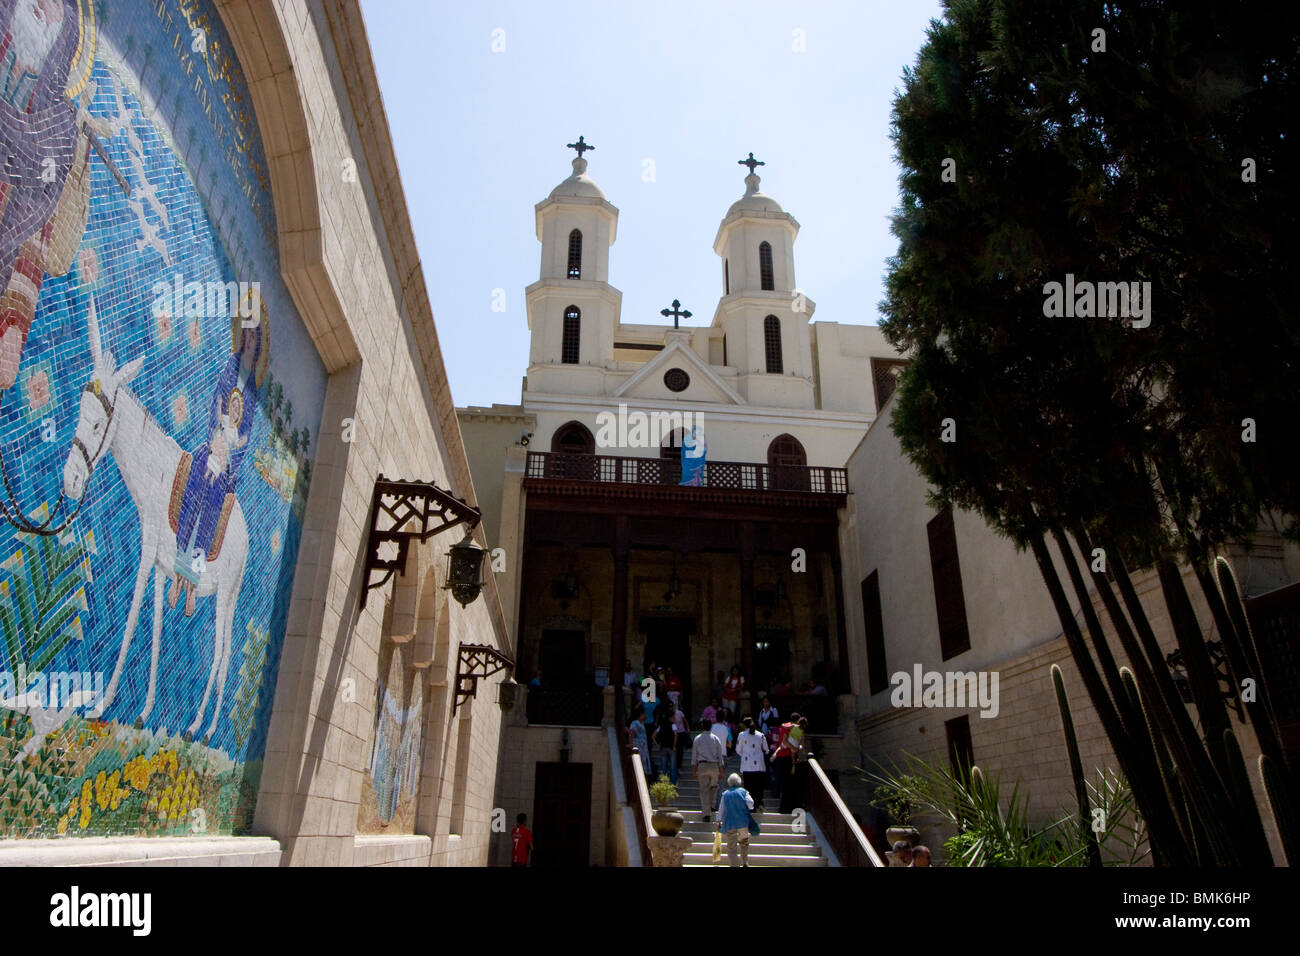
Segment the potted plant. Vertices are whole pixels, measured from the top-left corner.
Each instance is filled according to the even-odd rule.
[[[886,839],[891,847],[900,840],[911,846],[915,846],[919,842],[920,836],[919,830],[911,822],[913,805],[910,794],[913,787],[920,783],[919,779],[910,775],[901,775],[896,781],[888,783],[882,782],[877,784],[871,805],[885,809],[895,824],[886,829]]]
[[[652,813],[651,824],[657,834],[661,836],[672,837],[676,836],[684,824],[684,817],[672,807],[679,794],[677,787],[661,774],[656,781],[648,787],[650,796],[656,808]]]

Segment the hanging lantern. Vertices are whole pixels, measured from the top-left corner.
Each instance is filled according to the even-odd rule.
[[[472,537],[472,528],[467,528],[465,536],[461,541],[451,546],[448,553],[448,569],[444,588],[452,590],[452,595],[463,607],[475,601],[483,588],[482,565],[485,552],[474,544]]]

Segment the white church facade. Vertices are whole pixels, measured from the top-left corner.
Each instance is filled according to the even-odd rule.
[[[542,673],[506,726],[497,790],[498,804],[536,820],[538,846],[564,844],[571,863],[613,862],[606,824],[613,795],[606,730],[623,708],[612,691],[629,669],[640,677],[650,665],[671,669],[683,686],[681,701],[692,721],[709,702],[719,674],[736,668],[748,681],[736,711],[757,714],[763,692],[778,692],[787,713],[808,685],[826,689],[803,703],[832,750],[853,727],[852,672],[865,666],[846,630],[840,518],[848,497],[844,466],[891,390],[902,359],[875,327],[814,320],[816,305],[797,285],[794,247],[800,223],[762,190],[751,153],[744,194],[724,212],[713,245],[719,268],[719,296],[710,323],[682,327],[690,313],[675,300],[660,323],[625,322],[610,260],[620,213],[588,174],[582,139],[571,172],[534,210],[542,261],[539,278],[525,289],[531,354],[519,404],[457,409],[490,544],[507,558],[497,577],[513,631],[520,684]]]

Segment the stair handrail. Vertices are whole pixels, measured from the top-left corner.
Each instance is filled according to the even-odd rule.
[[[631,749],[631,765],[638,799],[647,838],[654,832],[652,824],[652,807],[644,770],[638,748],[634,746]]]
[[[810,808],[841,862],[844,866],[886,866],[869,842],[816,758],[809,758],[807,762],[814,783],[810,795]]]
[[[615,813],[623,830],[623,839],[627,846],[628,867],[639,867],[650,864],[643,862],[648,859],[644,836],[641,832],[641,815],[638,807],[634,808],[628,797],[628,768],[625,755],[626,741],[614,725],[606,727],[610,758],[610,777],[616,809]]]

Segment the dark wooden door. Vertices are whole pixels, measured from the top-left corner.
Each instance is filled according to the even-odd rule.
[[[592,795],[592,765],[584,763],[537,762],[536,767],[534,806],[534,842],[533,866],[542,867],[585,867],[589,866]]]

